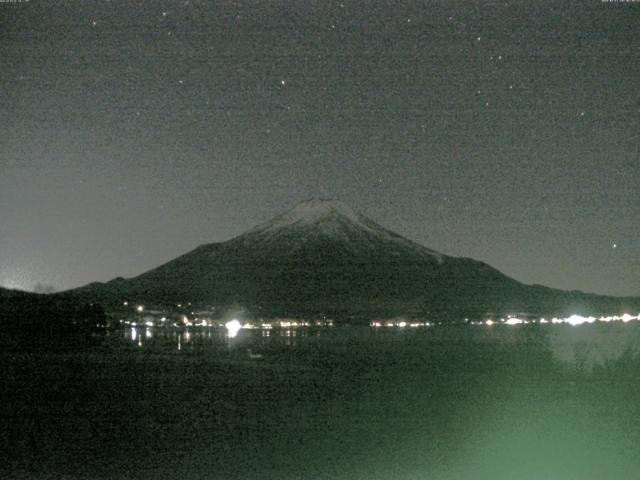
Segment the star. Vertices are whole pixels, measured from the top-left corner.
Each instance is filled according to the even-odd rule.
[[[281,81],[280,79],[280,84],[284,86],[286,83],[286,82],[283,78]]]
[[[613,243],[612,246],[613,249],[616,249],[617,248],[617,244],[615,243]]]

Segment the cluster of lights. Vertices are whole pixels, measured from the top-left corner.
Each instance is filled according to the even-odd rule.
[[[470,321],[465,318],[465,323],[490,326],[500,324],[512,326],[526,324],[568,324],[574,326],[599,322],[616,322],[620,321],[624,323],[640,320],[640,314],[634,316],[627,313],[620,316],[601,316],[597,318],[593,316],[572,315],[565,318],[559,318],[555,317],[548,320],[544,318],[533,320],[522,319],[512,315],[498,320],[488,319],[484,321]],[[285,328],[308,327],[312,325],[321,326],[333,326],[333,320],[318,320],[314,322],[291,320],[283,320],[275,322],[265,322],[258,324],[247,323],[241,324],[236,318],[224,324],[229,332],[229,336],[235,337],[240,329],[271,329],[275,327]],[[434,324],[427,322],[408,322],[404,320],[370,321],[370,327],[396,327],[403,328],[408,327],[412,328],[429,327]],[[174,323],[174,326],[190,326],[209,327],[221,324],[204,318],[190,320],[186,315],[182,315],[179,323]],[[145,311],[144,305],[137,305],[135,309],[139,314]],[[153,321],[148,320],[143,323],[148,327],[156,326]],[[137,326],[137,322],[123,321],[122,322],[133,327]],[[160,320],[163,324],[168,320],[163,316]],[[126,306],[129,302],[122,302]]]
[[[301,320],[285,319],[279,321],[242,324],[240,328],[247,329],[260,329],[285,328],[307,327],[314,326],[334,326],[334,321],[326,319],[311,321]],[[185,314],[180,315],[179,320],[169,323],[175,327],[220,327],[228,325],[221,321],[211,320],[210,318],[194,316],[196,312],[191,312],[191,319]],[[149,327],[158,326],[166,326],[168,319],[164,315],[158,322],[152,318],[153,315],[148,315],[144,318],[144,322],[137,322],[123,319],[119,322],[135,327],[139,324],[143,324]],[[139,314],[145,313],[146,310],[144,304],[132,305],[135,312]],[[176,304],[178,308],[183,308],[191,305],[191,301],[185,304],[181,303]],[[122,301],[123,306],[129,306],[129,301]],[[161,312],[153,311],[149,311],[150,314],[156,314]]]
[[[597,322],[621,322],[626,323],[632,321],[640,321],[640,314],[634,316],[627,313],[620,316],[602,316],[598,317],[590,316],[586,317],[575,314],[565,318],[559,318],[555,317],[549,320],[542,318],[535,320],[530,320],[519,318],[515,316],[510,316],[498,320],[488,319],[484,321],[469,321],[465,318],[465,323],[469,323],[472,325],[482,325],[491,326],[499,324],[513,326],[527,324],[568,324],[574,326],[585,324],[591,324]],[[371,327],[401,327],[399,328],[410,327],[414,328],[421,327],[428,327],[434,325],[429,322],[384,321],[373,321],[369,323]]]
[[[290,328],[320,326],[334,326],[333,320],[319,320],[314,322],[306,321],[288,321],[266,322],[254,323],[248,322],[241,324],[241,329],[258,329],[269,330],[275,328]],[[199,317],[191,319],[186,315],[182,314],[177,322],[171,324],[176,327],[216,327],[227,326],[224,323],[205,318]],[[168,320],[166,316],[162,316],[157,322],[149,317],[145,318],[144,322],[139,322],[121,319],[120,322],[126,325],[135,327],[139,324],[143,324],[149,327],[160,326],[165,326]]]
[[[243,324],[236,319],[233,319],[224,325],[228,332],[229,337],[232,338],[236,336],[240,329],[254,329],[271,330],[274,328],[282,328],[287,329],[301,327],[309,327],[313,325],[320,326],[332,326],[334,325],[332,320],[319,320],[314,322],[304,321],[295,321],[291,320],[272,322],[264,322],[257,324],[247,322]]]
[[[425,327],[429,327],[433,324],[429,322],[417,322],[395,321],[374,321],[370,323],[370,326],[375,327],[398,327],[403,328],[407,327],[414,328]]]
[[[310,322],[300,321],[302,322],[294,321],[281,321],[276,323],[276,325],[282,328],[300,327],[301,326],[303,327],[310,326]]]
[[[323,326],[334,326],[333,320],[318,320],[314,321],[292,320],[280,320],[282,321],[268,322],[264,322],[260,324],[260,327],[256,326],[248,327],[251,328],[261,328],[265,329],[280,328],[293,328],[300,327]]]
[[[498,321],[496,321],[489,319],[483,322],[471,322],[475,324],[483,324],[489,326],[491,326],[499,323],[507,325],[517,325],[534,323],[543,324],[568,324],[574,326],[585,324],[591,324],[597,322],[616,322],[620,321],[624,323],[632,321],[640,320],[640,314],[634,316],[627,313],[620,316],[601,316],[597,318],[593,316],[572,315],[564,318],[559,318],[555,317],[549,320],[542,318],[538,320],[527,320],[515,317],[509,317],[506,319],[503,318]]]

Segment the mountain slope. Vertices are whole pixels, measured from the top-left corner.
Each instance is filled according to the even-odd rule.
[[[533,314],[607,312],[625,308],[634,301],[523,285],[482,262],[443,255],[395,234],[339,202],[312,200],[301,204],[289,211],[229,241],[204,245],[155,269],[128,280],[119,278],[105,284],[92,284],[73,292],[92,300],[116,304],[125,299],[144,302],[170,304],[188,302],[227,307],[240,304],[255,315],[274,316],[315,316],[323,314],[341,318],[367,318],[404,315],[423,318],[472,318],[516,312],[529,312]]]

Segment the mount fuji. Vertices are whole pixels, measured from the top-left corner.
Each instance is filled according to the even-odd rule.
[[[263,317],[316,317],[320,315],[352,321],[403,316],[426,319],[446,319],[478,318],[524,312],[532,315],[617,313],[629,308],[640,308],[640,299],[601,296],[574,291],[570,292],[520,283],[486,264],[472,259],[448,256],[411,241],[381,226],[338,201],[310,200],[241,235],[227,241],[203,245],[163,265],[130,279],[117,278],[107,283],[94,283],[66,293],[99,303],[107,307],[121,305],[124,300],[165,305],[190,302],[195,305],[209,305],[223,309],[241,306],[251,315]]]

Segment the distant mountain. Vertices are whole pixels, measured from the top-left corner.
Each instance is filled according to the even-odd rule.
[[[403,316],[428,319],[482,318],[523,312],[535,315],[582,313],[615,313],[630,309],[640,310],[640,299],[601,296],[522,284],[484,263],[472,259],[447,256],[411,241],[383,227],[340,202],[319,200],[311,200],[229,241],[204,245],[157,268],[130,279],[118,278],[106,283],[94,283],[70,292],[87,300],[100,302],[104,305],[119,305],[124,300],[170,305],[187,302],[224,308],[243,307],[256,316],[316,317],[320,315],[352,320]]]
[[[83,304],[76,298],[68,296],[40,294],[0,288],[0,346],[5,350],[12,350],[16,349],[22,351],[41,350],[78,349],[93,343],[97,337],[103,334],[107,321],[103,310],[99,305]]]
[[[23,298],[38,298],[42,296],[41,294],[34,293],[21,290],[10,289],[2,287],[0,287],[0,300],[18,297]]]

